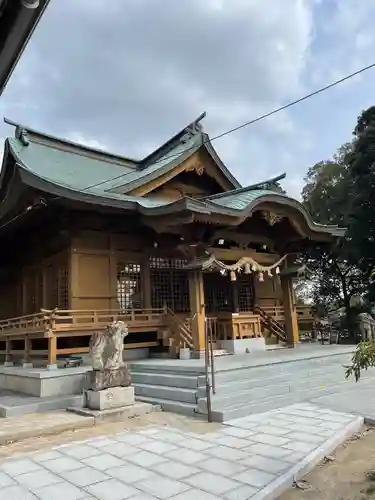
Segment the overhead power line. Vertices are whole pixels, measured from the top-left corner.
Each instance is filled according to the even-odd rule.
[[[296,100],[290,102],[282,106],[239,125],[221,133],[207,140],[203,141],[203,144],[214,141],[238,131],[248,126],[258,122],[309,99],[334,87],[366,71],[375,67],[375,62],[356,71],[304,96]],[[164,162],[167,160],[172,159],[185,153],[189,152],[192,148],[188,148],[177,153],[172,154],[155,161],[155,163]],[[85,188],[84,190],[90,189],[112,181],[120,179],[126,176],[128,174],[122,174],[109,179],[105,180]]]

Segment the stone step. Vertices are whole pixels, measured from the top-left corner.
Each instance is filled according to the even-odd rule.
[[[16,397],[12,403],[10,395],[5,398],[0,398],[0,417],[4,418],[20,416],[26,414],[48,412],[56,410],[64,410],[70,407],[83,407],[84,403],[84,399],[83,395],[66,395],[62,396],[54,396],[41,398],[35,397],[26,397],[22,398]]]
[[[319,397],[335,393],[341,388],[341,384],[323,387],[312,391],[310,389],[297,391],[287,394],[283,394],[267,398],[251,400],[244,400],[240,403],[232,403],[230,402],[226,405],[216,405],[213,401],[212,405],[213,413],[215,414],[214,421],[225,422],[232,419],[239,418],[249,415],[265,412],[274,409]],[[198,406],[198,413],[207,414],[207,406],[203,400],[200,400]],[[278,422],[275,419],[275,424]]]
[[[133,383],[135,391],[136,396],[139,400],[139,396],[143,396],[155,398],[157,400],[161,399],[166,400],[177,401],[186,403],[190,403],[196,405],[197,400],[196,393],[196,389],[189,389],[178,387],[172,387],[160,385],[142,384],[137,383]]]
[[[184,415],[193,416],[197,416],[197,411],[196,404],[192,404],[184,402],[168,400],[158,398],[142,396],[136,396],[136,400],[140,401],[154,405],[160,405],[163,411],[171,412]]]
[[[190,389],[196,389],[199,381],[197,376],[191,375],[186,375],[163,373],[154,373],[146,371],[143,372],[139,371],[132,371],[132,384],[146,384],[157,385]],[[201,382],[204,383],[204,379],[201,377]]]

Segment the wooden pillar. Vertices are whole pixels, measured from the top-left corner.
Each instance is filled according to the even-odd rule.
[[[48,360],[47,364],[52,367],[56,365],[57,363],[57,338],[54,336],[48,338]]]
[[[31,341],[28,336],[25,336],[24,343],[24,348],[23,365],[27,365],[31,364],[31,352],[32,346]]]
[[[5,361],[4,365],[7,366],[13,366],[11,350],[12,350],[12,342],[11,338],[7,337],[6,336],[5,343],[6,341],[5,357]]]
[[[231,301],[232,313],[237,314],[240,312],[239,305],[239,303],[238,284],[236,280],[231,280]]]
[[[283,297],[283,303],[285,326],[286,334],[287,338],[287,342],[289,346],[294,347],[299,341],[299,331],[297,318],[296,307],[294,297],[294,292],[292,284],[292,278],[289,276],[282,276],[281,279],[281,285]]]
[[[142,291],[141,289],[142,295],[142,307],[145,309],[152,309],[151,294],[151,280],[150,259],[148,253],[143,256],[141,264],[141,283]]]
[[[190,304],[192,332],[195,347],[198,352],[204,351],[205,347],[205,303],[204,298],[203,275],[202,271],[193,271],[189,273],[189,292]]]

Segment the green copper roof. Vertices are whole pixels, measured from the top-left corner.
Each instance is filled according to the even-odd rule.
[[[203,134],[199,122],[195,121],[180,132],[167,143],[143,160],[139,162],[83,147],[18,127],[16,129],[16,137],[7,139],[4,158],[4,168],[18,168],[22,183],[63,198],[68,198],[95,205],[103,205],[126,210],[137,211],[146,215],[165,215],[185,211],[209,215],[220,214],[245,220],[260,203],[270,202],[294,208],[305,220],[312,231],[328,233],[339,236],[343,234],[343,230],[336,227],[326,227],[314,223],[302,204],[280,193],[266,188],[284,176],[246,187],[241,187],[237,181],[230,181],[234,189],[197,200],[189,197],[184,197],[175,201],[134,196],[126,194],[135,188],[167,172],[203,146],[209,153],[229,181],[230,175]],[[13,157],[16,163],[7,160],[9,155]],[[6,178],[2,171],[0,183]]]

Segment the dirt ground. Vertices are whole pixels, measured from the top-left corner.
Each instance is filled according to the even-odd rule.
[[[317,467],[309,474],[302,479],[307,482],[308,489],[304,489],[294,488],[282,495],[278,500],[375,500],[375,428],[369,428],[353,438],[336,450],[332,457],[333,461],[329,461],[321,464]]]

